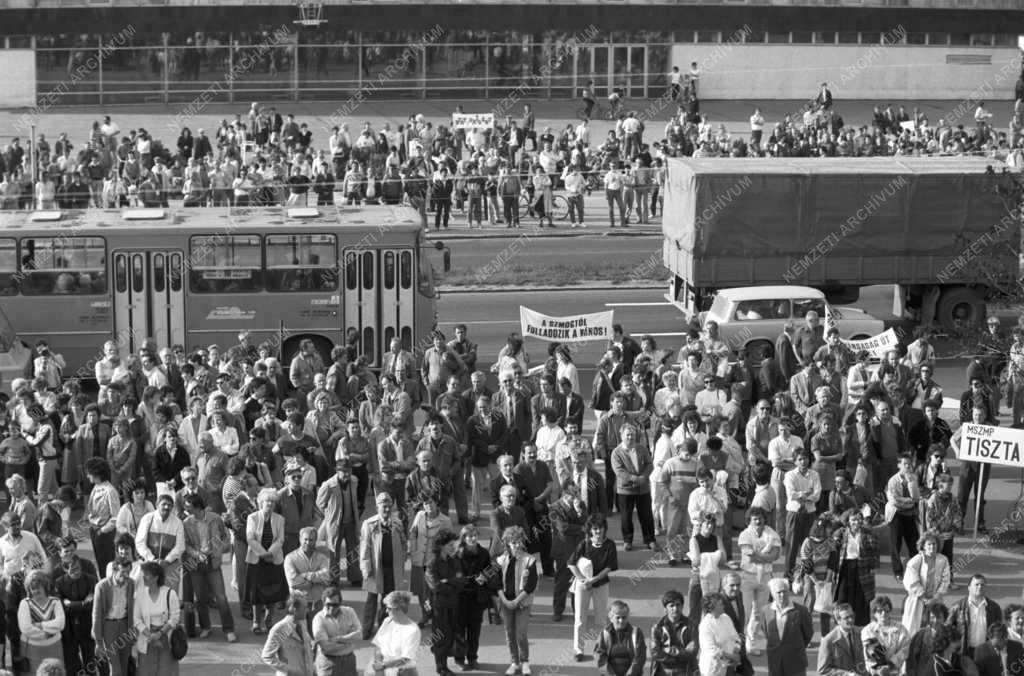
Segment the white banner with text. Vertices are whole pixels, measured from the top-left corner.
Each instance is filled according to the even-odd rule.
[[[459,113],[452,113],[452,130],[459,130],[486,129],[494,127],[494,113],[469,114]]]
[[[883,358],[886,352],[897,347],[899,343],[899,339],[894,329],[890,328],[884,332],[873,337],[861,340],[843,340],[842,342],[855,354],[862,350],[869,352],[872,358]]]
[[[964,423],[959,431],[959,444],[955,444],[957,458],[962,461],[979,462],[1020,468],[1024,466],[1024,460],[1021,455],[1021,446],[1024,442],[1024,430],[969,423]]]
[[[553,342],[571,343],[598,340],[608,340],[612,338],[613,311],[560,317],[547,316],[520,305],[521,332],[524,338],[531,337]]]

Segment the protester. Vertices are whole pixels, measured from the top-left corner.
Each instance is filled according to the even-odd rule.
[[[180,622],[180,603],[178,593],[165,584],[166,579],[164,568],[156,561],[148,561],[142,564],[143,585],[135,593],[133,599],[133,626],[137,633],[136,648],[138,659],[137,673],[142,673],[154,676],[176,676],[179,671],[179,663],[171,654],[169,639],[172,631]]]
[[[27,595],[19,604],[17,614],[18,626],[22,640],[21,654],[25,661],[23,665],[27,673],[33,673],[45,659],[55,659],[63,663],[64,659],[61,640],[66,621],[65,613],[60,599],[50,595],[50,584],[47,574],[40,570],[34,570],[26,575],[24,584]]]

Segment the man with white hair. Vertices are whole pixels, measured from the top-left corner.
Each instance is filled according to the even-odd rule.
[[[807,651],[814,634],[811,615],[806,607],[792,602],[790,598],[790,582],[784,578],[774,578],[768,583],[773,602],[762,608],[761,627],[767,639],[766,647],[769,676],[806,676],[808,666]]]

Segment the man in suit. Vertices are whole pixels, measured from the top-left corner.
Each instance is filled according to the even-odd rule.
[[[741,576],[735,571],[724,574],[722,581],[722,592],[724,599],[724,612],[732,621],[735,629],[740,638],[740,661],[735,670],[736,676],[753,676],[754,671],[747,654],[746,626],[747,621],[745,601],[741,589]],[[698,610],[691,609],[691,618],[700,614]]]
[[[578,429],[582,429],[585,406],[584,400],[580,394],[573,391],[572,382],[567,378],[563,377],[558,382],[560,393],[565,401],[565,424],[575,423]]]
[[[811,615],[806,607],[791,602],[789,581],[784,578],[775,578],[770,581],[769,586],[773,601],[762,609],[761,625],[766,639],[766,649],[769,676],[806,676],[808,666],[807,651],[814,633]]]
[[[549,507],[549,518],[551,526],[551,538],[550,554],[554,567],[554,583],[552,603],[553,614],[552,621],[560,622],[564,613],[571,575],[568,566],[568,559],[576,550],[585,537],[584,528],[588,515],[580,497],[580,488],[570,477],[561,483],[562,493],[560,499]]]
[[[532,438],[532,419],[529,400],[521,393],[516,390],[514,374],[509,370],[500,375],[501,388],[492,398],[492,407],[504,416],[508,426],[507,452],[512,455],[516,463],[518,463],[523,445]]]
[[[636,358],[642,351],[640,344],[633,338],[625,334],[622,324],[613,324],[613,336],[609,343],[608,347],[616,347],[620,350],[623,372],[627,374],[632,372],[632,368]]]
[[[347,579],[354,586],[361,585],[362,580],[359,568],[358,531],[360,520],[360,506],[357,499],[356,481],[352,479],[352,470],[350,461],[343,457],[336,460],[336,474],[321,485],[317,493],[316,507],[323,516],[323,521],[320,528],[320,540],[325,542],[330,552],[330,561],[332,576],[331,584],[335,584],[340,580],[341,566],[341,551],[343,546],[347,563]]]
[[[397,338],[393,338],[390,343],[390,350],[384,356],[381,375],[385,374],[395,376],[398,369],[402,369],[407,374],[412,373],[415,369],[415,361],[413,355],[406,350],[402,349],[401,340]]]
[[[516,500],[516,505],[526,510],[532,509],[531,505],[533,497],[530,492],[529,487],[520,475],[517,475],[514,471],[515,464],[511,455],[504,454],[497,459],[498,474],[491,480],[489,487],[492,498],[492,506],[497,507],[500,503],[500,490],[503,486],[510,485],[517,489]]]
[[[490,480],[490,476],[496,474],[496,463],[498,456],[505,452],[507,435],[507,423],[501,414],[492,410],[490,397],[481,395],[475,403],[476,413],[467,421],[467,444],[472,466],[472,495],[469,509],[471,522],[480,516],[483,490]]]
[[[593,453],[586,445],[584,440],[584,445],[579,446],[571,459],[572,472],[569,476],[580,489],[580,499],[586,516],[597,514],[607,514],[609,504],[607,500],[604,481],[600,474],[593,468]]]
[[[304,470],[298,463],[289,462],[285,469],[286,484],[278,493],[278,499],[277,512],[285,518],[285,532],[283,548],[283,553],[288,554],[299,546],[299,533],[304,525],[314,525],[316,502],[314,494],[309,490],[302,487],[301,482]]]
[[[968,595],[952,606],[947,623],[961,640],[961,653],[973,659],[975,650],[988,640],[988,627],[1003,620],[1001,607],[992,599],[985,595],[987,580],[985,576],[979,573],[972,576],[968,588]],[[983,615],[985,619],[983,624],[972,621],[972,616]]]
[[[564,427],[566,418],[566,398],[556,390],[555,377],[546,374],[540,380],[540,393],[533,396],[530,402],[530,408],[532,416],[532,432],[531,439],[535,439],[537,432],[544,423],[541,417],[541,413],[546,407],[555,411],[557,415],[557,423],[559,427]]]
[[[988,640],[975,650],[974,661],[980,676],[1018,676],[1024,673],[1024,645],[1017,641],[1009,639],[1008,626],[1002,621],[994,623],[988,627],[987,634]]]
[[[834,611],[837,626],[823,637],[818,652],[817,669],[819,676],[856,676],[864,671],[865,662],[860,630],[854,625],[854,611],[848,603],[836,604]]]

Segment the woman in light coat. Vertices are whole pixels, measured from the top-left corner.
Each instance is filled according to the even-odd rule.
[[[244,602],[253,605],[253,633],[259,635],[273,627],[272,610],[275,604],[286,601],[289,591],[284,571],[284,555],[283,551],[285,524],[284,517],[274,512],[278,499],[277,492],[272,488],[265,488],[258,494],[256,511],[249,515],[246,522],[246,536],[248,547],[246,558],[247,569]]]
[[[698,661],[699,673],[703,676],[725,676],[728,671],[740,663],[740,638],[730,617],[724,613],[724,599],[720,593],[713,593],[703,597],[701,604],[703,615],[698,628],[698,640],[699,650]]]
[[[930,603],[943,601],[943,595],[948,591],[950,582],[950,563],[945,556],[939,553],[939,539],[936,533],[926,532],[917,543],[919,553],[908,561],[904,575],[903,583],[908,595],[903,608],[902,624],[912,634],[922,627],[925,619],[925,607]]]

